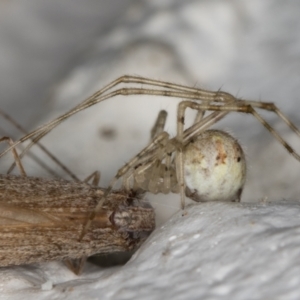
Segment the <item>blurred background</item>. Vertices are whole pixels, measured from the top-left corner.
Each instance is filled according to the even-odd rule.
[[[221,89],[244,99],[274,102],[300,127],[299,105],[300,75],[300,3],[295,0],[282,1],[278,0],[197,0],[192,1],[148,0],[139,1],[129,0],[98,0],[8,1],[0,0],[0,109],[5,111],[29,131],[67,111],[113,79],[125,74],[136,75],[214,90]],[[63,123],[42,141],[53,153],[77,175],[83,179],[96,170],[101,170],[101,186],[105,187],[118,169],[149,142],[151,128],[159,110],[166,109],[170,115],[166,128],[171,135],[175,134],[175,116],[178,100],[135,96],[114,98],[88,109]],[[248,168],[248,178],[242,201],[281,200],[296,200],[300,189],[299,185],[300,165],[253,117],[233,113],[214,127],[228,131],[240,140],[247,154]],[[300,141],[273,113],[262,114],[299,151]],[[157,213],[162,220],[167,218],[160,215],[165,207],[168,214],[179,209],[179,196],[166,197],[159,195],[152,200],[158,203]],[[28,175],[50,176],[29,159],[25,163]],[[2,133],[16,139],[22,135],[4,120],[0,119]],[[7,167],[10,156],[6,155],[1,161],[3,169]],[[60,176],[68,178],[50,160],[49,165],[56,169]]]

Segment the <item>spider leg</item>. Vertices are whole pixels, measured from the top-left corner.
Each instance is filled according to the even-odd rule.
[[[41,144],[37,142],[37,146],[53,161],[72,178],[77,181],[79,181],[75,174],[74,174],[56,157],[46,148]],[[9,122],[22,133],[27,134],[26,130],[6,113],[2,110],[0,108],[0,115]],[[59,175],[42,161],[41,159],[33,154],[29,155],[42,167],[46,170],[48,171],[48,173],[53,175],[54,176],[59,177]],[[7,174],[10,174],[16,165],[16,162],[13,162],[13,163],[10,167],[7,172]],[[21,158],[23,156],[19,155],[20,159]],[[14,143],[10,144],[13,145]]]
[[[177,139],[182,142],[184,118],[186,108],[205,110],[212,111],[218,111],[224,113],[234,112],[238,112],[250,114],[254,116],[274,137],[279,143],[283,145],[283,147],[287,149],[287,151],[299,161],[300,161],[300,156],[295,151],[280,135],[251,105],[246,102],[242,102],[238,101],[223,106],[211,104],[200,104],[195,102],[189,101],[182,101],[178,107],[178,113],[177,134]],[[197,128],[197,126],[202,123],[200,121],[194,128],[194,135],[201,127]],[[223,115],[219,114],[218,118]]]
[[[150,179],[148,187],[149,192],[156,194],[159,192],[159,183],[161,171],[161,168],[164,154],[166,145],[168,142],[168,140],[165,140],[163,144],[160,144],[158,154],[155,159],[155,163],[151,172]]]
[[[92,178],[92,185],[94,186],[98,186],[99,184],[101,175],[99,171],[96,171],[94,172],[87,177],[83,182],[88,183]]]
[[[194,121],[194,125],[195,123],[199,123],[203,118],[205,114],[205,111],[201,110],[198,110]]]
[[[274,113],[293,131],[300,137],[300,131],[294,123],[290,121],[288,117],[273,103],[267,102],[259,102],[253,101],[241,100],[242,103],[244,103],[244,105],[249,105],[253,108],[258,108],[264,110],[270,111]]]
[[[26,135],[0,154],[0,158],[13,147],[30,138],[34,139],[23,151],[22,155],[27,152],[29,148],[37,142],[44,136],[63,121],[75,114],[87,108],[105,100],[112,98],[119,95],[129,96],[130,95],[144,95],[161,96],[179,98],[184,98],[193,100],[208,101],[225,102],[231,99],[236,99],[231,95],[224,92],[213,92],[202,89],[198,89],[176,84],[139,77],[129,76],[122,76],[109,84],[95,93],[66,113]],[[118,85],[123,84],[138,84],[136,83],[159,87],[164,89],[160,89],[132,88],[134,87],[116,89],[105,95],[104,94]]]
[[[12,154],[16,163],[16,164],[20,171],[21,176],[27,177],[25,170],[18,154],[15,148],[11,148]],[[2,137],[1,139],[0,137],[0,142],[4,142],[3,141],[7,142],[10,146],[14,144],[13,140],[9,137]]]
[[[162,162],[165,150],[165,147],[168,142],[168,139],[166,139],[160,144],[160,148],[157,155],[155,159],[155,163],[151,171],[150,180],[148,186],[149,193],[150,192],[156,194],[159,192],[159,184],[161,169]],[[151,131],[151,140],[157,136],[164,131],[165,123],[166,123],[167,113],[165,110],[161,110],[159,113],[155,123]]]
[[[71,110],[50,122],[26,135],[18,141],[17,141],[10,147],[0,154],[0,158],[2,156],[13,147],[22,142],[30,138],[34,137],[32,143],[27,146],[24,151],[26,152],[30,147],[64,120],[77,113],[91,106],[103,101],[119,95],[129,96],[130,95],[146,95],[161,96],[187,99],[199,101],[210,102],[226,103],[239,100],[228,93],[217,91],[218,92],[209,91],[202,89],[193,88],[181,85],[139,77],[131,76],[122,76],[104,87],[89,97],[80,104],[76,106]],[[111,91],[114,88],[121,84],[140,84],[154,86],[161,88],[162,89],[157,89],[135,88],[131,87],[127,88],[122,88]],[[281,113],[277,111],[278,115],[293,128],[294,131],[298,129]],[[107,93],[108,91],[112,92]]]
[[[158,135],[162,132],[164,131],[164,129],[167,117],[167,112],[165,110],[161,110],[159,113],[157,118],[152,129],[151,130],[151,140],[152,140]]]
[[[220,103],[219,108],[220,111],[226,111],[226,108],[221,108],[227,105],[227,109],[230,110],[228,104],[229,102],[240,103],[241,107],[243,100],[238,99],[227,93],[219,91],[215,92],[202,89],[193,88],[177,84],[133,76],[122,76],[95,93],[80,104],[65,114],[25,136],[14,144],[14,146],[27,139],[34,136],[34,141],[27,147],[30,148],[32,144],[36,142],[50,131],[65,119],[82,110],[90,106],[118,95],[122,95],[126,96],[131,95],[147,95],[183,98],[192,100],[201,101],[204,106],[211,104]],[[246,101],[243,105],[251,105],[252,107],[265,109],[274,111],[288,126],[300,136],[300,133],[296,126],[286,118],[280,110],[272,104],[255,102],[253,101]],[[112,89],[121,84],[140,84],[157,87],[162,89],[154,89],[127,87],[114,90]],[[266,127],[270,127],[258,117],[254,111],[253,115]],[[285,145],[278,135],[273,132],[273,134],[279,141]],[[199,118],[197,121],[202,118],[200,113],[198,113]],[[0,157],[5,154],[8,149],[1,154]],[[217,116],[221,118],[221,114]],[[193,127],[189,130],[193,131]],[[290,149],[287,145],[286,149]]]
[[[173,149],[168,144],[166,148],[165,167],[164,173],[163,184],[162,193],[166,194],[169,193],[172,187],[171,184],[171,174],[170,170],[172,161],[172,155]]]
[[[199,134],[213,125],[225,117],[229,112],[227,111],[223,112],[218,111],[216,112],[211,113],[199,122],[195,123],[184,131],[183,136],[183,140],[185,146],[191,139],[192,139]],[[183,131],[183,126],[182,129]]]

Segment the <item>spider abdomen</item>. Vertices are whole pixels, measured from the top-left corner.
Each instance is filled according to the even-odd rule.
[[[184,154],[184,167],[186,187],[186,195],[195,201],[240,201],[240,197],[242,192],[246,177],[246,165],[245,156],[243,151],[237,140],[227,133],[219,130],[207,130],[200,134],[196,139],[192,141],[185,147]]]

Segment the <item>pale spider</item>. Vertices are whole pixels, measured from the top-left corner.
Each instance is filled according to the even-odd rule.
[[[9,149],[30,138],[32,142],[27,146],[27,150],[60,123],[74,114],[95,104],[118,95],[150,95],[187,99],[179,103],[177,113],[177,133],[175,138],[170,139],[168,133],[163,131],[166,116],[165,112],[161,112],[152,131],[150,144],[119,170],[94,210],[90,215],[82,233],[81,238],[89,227],[96,213],[100,211],[104,201],[113,188],[115,183],[119,178],[123,176],[123,184],[127,189],[131,188],[145,190],[155,193],[175,191],[180,193],[182,209],[184,206],[186,194],[194,200],[220,200],[239,201],[245,179],[246,166],[243,151],[237,142],[229,135],[220,131],[205,131],[211,126],[216,123],[230,112],[237,112],[251,114],[300,162],[300,157],[284,139],[271,126],[264,118],[259,115],[256,109],[261,109],[274,112],[282,120],[300,137],[300,132],[294,124],[272,103],[251,101],[239,99],[226,92],[219,91],[215,92],[146,78],[131,76],[122,76],[98,91],[68,112],[23,137],[2,153],[0,157],[4,155]],[[194,184],[195,178],[193,165],[196,159],[200,160],[199,164],[204,170],[208,160],[201,157],[189,159],[189,152],[193,155],[194,144],[200,140],[206,140],[210,150],[203,150],[203,145],[197,146],[201,151],[208,152],[213,163],[221,165],[226,160],[226,167],[222,169],[214,168],[208,186],[200,182],[199,186]],[[196,109],[198,113],[194,124],[184,131],[185,112],[187,108]],[[227,190],[214,186],[214,189],[222,190],[222,193],[213,194],[212,185],[220,184],[224,178],[224,173],[233,177],[225,183]],[[133,87],[132,84],[142,84],[144,87]],[[128,87],[116,88],[122,84],[130,85]],[[204,112],[210,112],[210,114],[204,117]],[[145,88],[150,85],[155,88]],[[202,188],[207,189],[201,192]]]

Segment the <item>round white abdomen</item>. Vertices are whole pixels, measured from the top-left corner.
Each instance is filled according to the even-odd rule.
[[[196,201],[240,201],[240,199],[246,177],[246,164],[244,152],[238,142],[232,136],[225,132],[217,130],[207,130],[189,143],[184,150],[185,163],[184,164],[186,187],[186,192],[187,196]]]

